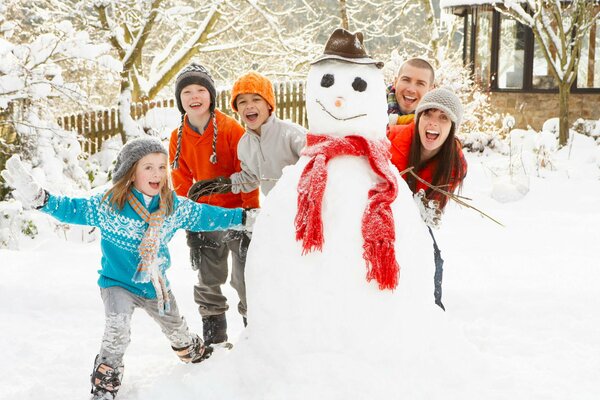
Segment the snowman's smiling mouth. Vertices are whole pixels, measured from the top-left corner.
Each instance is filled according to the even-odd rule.
[[[333,118],[337,120],[344,121],[362,117],[366,116],[366,114],[359,114],[354,116],[343,118],[338,117],[334,115],[329,111],[326,108],[317,98],[316,102],[321,106],[322,110],[326,112],[328,114]]]

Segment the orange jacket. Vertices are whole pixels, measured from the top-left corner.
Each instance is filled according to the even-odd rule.
[[[181,196],[186,196],[190,187],[197,181],[219,177],[228,177],[232,174],[241,171],[240,161],[237,156],[237,148],[239,140],[245,131],[235,120],[219,111],[215,110],[216,121],[218,130],[216,151],[217,155],[217,163],[213,164],[209,161],[212,151],[213,136],[214,128],[211,120],[201,136],[192,129],[186,116],[183,128],[180,156],[178,162],[180,168],[172,170],[172,180],[176,193]],[[259,208],[259,197],[258,189],[251,192],[235,194],[231,193],[209,195],[198,198],[198,202],[229,208],[243,207],[248,208]],[[169,148],[169,157],[172,164],[176,151],[178,128],[171,133]]]
[[[390,126],[388,131],[387,136],[391,143],[390,151],[391,153],[391,162],[400,172],[408,168],[409,156],[410,148],[415,130],[415,125],[414,121],[407,125],[398,125]],[[432,182],[438,163],[437,156],[426,162],[424,167],[419,170],[414,170],[417,175],[422,179],[428,182]],[[467,164],[462,151],[462,147],[459,141],[455,140],[462,167],[465,175],[467,168]],[[448,198],[434,191],[428,198],[438,200],[443,208],[446,203]],[[445,190],[451,193],[457,188],[459,183],[456,179],[457,174],[455,170],[452,175],[453,179]],[[429,188],[426,185],[417,180],[416,185],[416,191],[422,189],[426,192]],[[410,173],[404,173],[403,177],[406,181]]]

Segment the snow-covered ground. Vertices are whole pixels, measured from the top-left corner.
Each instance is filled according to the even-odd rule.
[[[494,178],[506,165],[508,158],[497,154],[468,155],[469,171],[462,195],[473,199],[472,204],[505,224],[504,228],[480,216],[477,212],[451,204],[436,235],[445,260],[444,291],[445,317],[485,360],[497,360],[498,364],[472,372],[472,381],[479,390],[475,393],[461,382],[451,388],[451,382],[425,374],[411,376],[411,399],[441,398],[417,394],[435,382],[447,382],[447,399],[600,399],[600,326],[597,249],[600,242],[600,153],[590,138],[578,137],[570,153],[567,147],[548,159],[556,170],[529,168],[536,162],[525,157],[533,152],[520,152],[522,169],[528,170],[524,179],[517,167],[514,178],[528,185],[529,191],[518,201],[500,202],[492,198],[493,188],[502,200],[511,198],[509,185]],[[87,228],[69,231],[70,242],[51,231],[44,215],[37,215],[41,236],[21,243],[21,250],[0,250],[0,337],[0,399],[84,399],[89,391],[89,376],[103,330],[103,308],[96,283],[100,254],[98,242],[83,243],[73,239],[85,235]],[[124,381],[118,398],[122,400],[195,399],[230,399],[232,393],[262,393],[270,399],[269,388],[287,383],[243,380],[249,368],[270,368],[238,354],[239,366],[221,375],[210,373],[223,367],[241,347],[216,352],[210,360],[194,366],[180,363],[156,324],[140,310],[134,314],[131,345],[126,355]],[[171,243],[173,266],[168,273],[175,296],[192,329],[201,333],[201,321],[191,294],[196,275],[189,266],[184,234],[180,232]],[[453,364],[454,350],[449,347],[447,352],[423,352],[422,357],[462,369],[461,360]],[[241,320],[234,307],[227,313],[233,343],[244,334]],[[351,382],[362,380],[360,372],[339,370],[336,377]],[[332,387],[322,398],[353,398],[341,388]],[[295,385],[289,398],[303,398],[303,388]],[[235,292],[229,287],[225,288],[231,304],[236,304]],[[402,393],[390,389],[388,398],[405,398]],[[282,341],[295,341],[293,330]],[[321,353],[315,363],[327,362]],[[527,146],[527,137],[518,143]],[[432,392],[445,393],[445,387]],[[260,326],[249,332],[260,333]],[[496,377],[485,376],[494,370]],[[448,369],[448,377],[457,372]],[[491,382],[487,387],[477,382]]]

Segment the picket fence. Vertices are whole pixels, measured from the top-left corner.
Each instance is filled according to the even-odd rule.
[[[83,151],[89,154],[94,154],[102,148],[102,143],[108,139],[121,133],[122,127],[120,123],[118,107],[102,110],[64,116],[58,119],[58,123],[63,129],[76,131],[79,135],[82,145]],[[274,89],[276,100],[276,113],[279,118],[290,120],[303,126],[307,127],[305,103],[305,82],[301,81],[274,82]],[[138,119],[146,115],[148,111],[154,108],[176,108],[175,100],[173,98],[166,100],[158,100],[131,104],[131,114],[133,119]],[[238,113],[234,113],[230,105],[231,89],[217,91],[216,107],[221,111],[239,120]]]

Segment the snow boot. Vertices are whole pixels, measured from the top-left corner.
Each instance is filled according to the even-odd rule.
[[[198,363],[210,357],[213,351],[213,348],[209,346],[205,346],[201,339],[195,335],[191,344],[187,346],[182,348],[178,348],[172,347],[182,362],[186,363]]]
[[[225,313],[221,314],[204,317],[202,318],[203,324],[203,330],[204,342],[206,346],[214,344],[218,344],[226,342],[228,338],[227,333],[227,324],[226,317]]]
[[[92,394],[92,400],[114,400],[121,385],[121,381],[123,374],[123,366],[117,367],[116,368],[104,363],[98,363],[98,356],[96,356],[94,372],[91,374]]]

